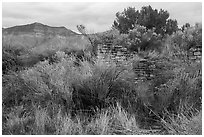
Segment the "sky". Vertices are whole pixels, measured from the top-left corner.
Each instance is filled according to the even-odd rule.
[[[134,7],[140,11],[141,7],[150,5],[154,9],[162,9],[167,10],[170,14],[170,19],[176,19],[179,26],[181,26],[186,23],[193,25],[197,22],[202,22],[202,3],[200,2],[152,2],[154,3],[146,2],[94,2],[83,2],[85,3],[79,2],[76,3],[72,2],[34,2],[2,2],[2,27],[5,28],[17,25],[21,25],[30,24],[36,22],[42,23],[46,25],[58,27],[63,26],[67,28],[77,32],[76,25],[82,24],[86,26],[88,32],[93,33],[98,32],[102,32],[110,29],[116,17],[115,15],[117,12],[121,12],[126,8],[130,7]]]

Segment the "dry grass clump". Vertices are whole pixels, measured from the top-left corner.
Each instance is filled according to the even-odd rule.
[[[134,71],[134,58],[124,65],[118,65],[114,62],[109,60],[95,59],[90,62],[84,59],[79,60],[74,56],[68,56],[62,52],[58,52],[55,57],[56,61],[51,64],[47,61],[40,62],[33,67],[22,71],[18,73],[14,73],[9,75],[4,75],[3,80],[2,98],[3,106],[3,121],[2,126],[3,134],[58,134],[62,135],[91,134],[103,135],[114,134],[127,134],[131,135],[136,134],[200,134],[202,125],[200,121],[201,117],[202,82],[201,73],[201,65],[197,63],[186,64],[185,62],[176,66],[176,62],[169,60],[168,61],[161,57],[156,57],[158,62],[155,65],[155,71],[151,72],[156,76],[150,80],[145,80],[135,81],[136,75]]]

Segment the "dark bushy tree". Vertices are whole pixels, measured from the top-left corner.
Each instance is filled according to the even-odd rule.
[[[170,35],[174,33],[172,32],[176,32],[178,29],[177,22],[178,21],[170,19],[167,21],[166,28],[166,33]]]
[[[132,51],[141,52],[139,51],[154,50],[160,51],[161,46],[162,42],[161,39],[162,41],[161,35],[157,35],[154,31],[155,30],[151,30],[139,25],[137,25],[132,31],[131,29],[129,33],[128,34],[128,38],[130,46],[129,45],[129,50]]]
[[[131,30],[135,28],[135,26],[139,25],[144,26],[148,29],[152,29],[155,28],[155,32],[158,34],[164,35],[165,34],[171,34],[177,30],[177,21],[175,20],[167,19],[169,18],[169,14],[168,11],[161,9],[159,11],[156,9],[152,9],[152,7],[150,6],[144,6],[140,11],[135,9],[135,8],[130,7],[124,10],[122,13],[118,12],[116,14],[116,19],[113,24],[113,27],[119,30],[121,34],[122,33],[128,33],[130,29]]]
[[[22,67],[22,63],[20,61],[18,57],[20,56],[22,51],[24,50],[22,49],[18,49],[13,47],[7,46],[3,46],[2,49],[2,70],[3,74],[7,74],[10,71],[17,71]]]
[[[181,29],[183,32],[186,28],[187,29],[191,27],[189,23],[187,23],[181,27]]]
[[[194,24],[196,25],[191,27],[187,27],[182,31],[177,31],[177,32],[173,34],[168,37],[167,38],[166,40],[169,45],[172,45],[171,48],[177,47],[185,51],[189,51],[192,48],[201,48],[202,50],[202,24],[196,23],[198,24]],[[175,52],[179,49],[173,49],[176,50]]]
[[[118,12],[116,14],[116,20],[114,22],[113,27],[119,30],[121,34],[122,33],[128,33],[129,30],[134,28],[135,26],[135,24],[139,23],[137,22],[139,17],[139,12],[134,9],[136,8],[132,8],[130,7],[126,9],[124,9],[124,11],[122,13]]]

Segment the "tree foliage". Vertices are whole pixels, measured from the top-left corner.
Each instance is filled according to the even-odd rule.
[[[202,46],[202,25],[200,24],[194,24],[196,25],[191,27],[187,24],[186,28],[182,31],[178,31],[172,35],[170,36],[169,37],[167,40],[170,45],[178,47],[186,51],[187,51],[192,48],[201,48]]]
[[[155,50],[159,51],[162,45],[160,44],[162,44],[162,40],[161,35],[157,35],[154,31],[155,30],[146,30],[148,29],[142,26],[139,25],[137,26],[132,30],[131,29],[128,35],[128,38],[130,46],[129,45],[129,50],[132,51],[140,52],[140,50],[143,51],[151,50]]]
[[[187,23],[181,27],[181,30],[184,31],[184,30],[189,28],[190,27],[191,27],[189,23]]]
[[[168,11],[161,9],[160,10],[154,9],[150,6],[145,6],[139,11],[132,7],[129,7],[122,12],[123,13],[117,12],[116,15],[116,19],[113,23],[113,27],[119,30],[121,34],[122,33],[128,33],[128,31],[134,29],[138,24],[144,26],[148,29],[152,29],[155,28],[155,32],[158,34],[163,34],[161,35],[167,34],[171,34],[177,30],[177,22],[178,21],[169,19],[169,15]]]
[[[24,49],[20,49],[12,47],[11,47],[7,45],[8,46],[3,46],[2,49],[2,70],[3,74],[7,74],[10,71],[18,71],[22,65],[22,64],[19,59],[18,57],[20,56]]]

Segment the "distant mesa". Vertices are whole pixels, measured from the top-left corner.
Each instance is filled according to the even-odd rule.
[[[17,35],[24,34],[32,34],[32,33],[44,35],[54,35],[52,36],[58,35],[68,37],[66,36],[71,36],[80,35],[78,34],[77,33],[72,31],[73,30],[67,29],[68,28],[61,26],[63,27],[52,27],[47,25],[41,24],[43,23],[33,22],[35,23],[25,25],[21,25],[7,28],[2,28],[3,33],[4,35],[9,34]]]

